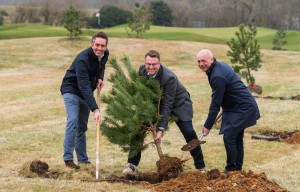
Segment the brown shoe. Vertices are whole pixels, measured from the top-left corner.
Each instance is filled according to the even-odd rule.
[[[70,161],[65,161],[66,168],[67,167],[74,169],[78,169],[81,167],[77,165],[72,161],[74,160],[68,160]]]

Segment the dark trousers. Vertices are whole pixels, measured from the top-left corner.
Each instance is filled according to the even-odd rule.
[[[193,127],[192,121],[184,121],[178,120],[176,123],[184,137],[187,143],[192,140],[194,139],[198,139],[197,135]],[[200,169],[205,167],[205,163],[204,163],[202,151],[200,145],[198,147],[190,151],[190,153],[193,158],[196,169]],[[137,155],[131,158],[128,158],[128,163],[131,163],[137,166],[138,166],[139,163],[141,158],[141,153],[140,151]]]
[[[225,168],[225,170],[230,171],[238,171],[242,170],[244,155],[244,146],[243,142],[244,134],[244,130],[240,130],[242,131],[235,133],[224,134],[223,139],[226,151],[227,157],[227,164]]]

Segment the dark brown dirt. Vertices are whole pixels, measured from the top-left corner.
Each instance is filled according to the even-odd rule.
[[[206,174],[201,173],[200,171],[183,173],[182,170],[183,161],[177,158],[171,157],[166,157],[156,163],[160,166],[172,167],[172,169],[165,169],[157,168],[166,175],[159,174],[158,172],[152,173],[139,173],[135,175],[128,175],[119,177],[115,175],[112,175],[104,179],[97,180],[95,179],[84,179],[81,181],[94,182],[104,181],[114,183],[120,183],[140,185],[146,188],[153,188],[157,191],[161,191],[166,192],[170,191],[177,192],[195,191],[208,192],[250,192],[254,191],[259,192],[287,192],[287,190],[283,189],[276,183],[268,180],[265,173],[255,174],[251,170],[247,173],[243,171],[229,172],[221,172],[217,169],[213,169]],[[39,177],[59,179],[58,175],[65,174],[62,172],[57,172],[49,170],[49,165],[46,163],[39,160],[34,160],[29,164],[25,165],[23,171],[27,169],[30,173],[34,173],[31,177]],[[180,165],[179,167],[174,168],[174,165]]]
[[[185,145],[180,149],[183,151],[190,151],[194,149],[200,145],[201,144],[203,144],[207,142],[205,141],[201,141],[198,139],[194,139],[192,140]]]
[[[250,84],[249,86],[248,84],[248,90],[249,88],[250,92],[255,93],[260,95],[261,93],[262,95],[262,87],[258,85],[254,85]]]
[[[175,177],[183,171],[183,163],[185,162],[176,157],[171,157],[165,156],[161,158],[156,162],[157,169],[158,167],[157,171],[158,175],[164,179],[174,178]]]
[[[149,185],[145,185],[145,187],[154,187],[155,191],[168,192],[174,191],[181,192],[191,191],[212,192],[250,192],[254,191],[259,192],[287,192],[287,190],[283,189],[276,183],[268,180],[264,173],[256,174],[251,171],[247,173],[241,171],[224,173],[215,169],[210,171],[206,174],[199,172],[190,172],[180,176],[180,177],[171,180],[156,184]]]
[[[35,160],[30,163],[29,165],[27,162],[19,172],[20,174],[21,175],[28,178],[39,177],[46,178],[50,178],[57,179],[62,173],[58,171],[54,170],[49,170],[49,165],[45,162],[43,162],[39,160]]]
[[[296,131],[289,132],[285,131],[280,131],[278,132],[274,131],[270,131],[266,130],[268,131],[261,131],[260,134],[267,136],[277,137],[279,136],[282,140],[282,141],[292,144],[300,144],[300,131],[296,130]]]

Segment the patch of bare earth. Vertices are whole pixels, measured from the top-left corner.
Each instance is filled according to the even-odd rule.
[[[295,131],[290,132],[286,131],[278,131],[280,132],[274,131],[270,131],[266,130],[268,131],[262,131],[261,134],[267,136],[274,137],[278,137],[283,140],[282,141],[292,144],[300,144],[300,131],[297,130]]]
[[[145,188],[153,188],[157,191],[161,191],[165,192],[172,191],[176,192],[191,191],[212,192],[210,191],[219,192],[248,192],[252,191],[263,192],[287,192],[287,190],[281,188],[278,184],[267,179],[265,173],[256,174],[250,170],[247,172],[242,171],[230,172],[221,172],[217,169],[214,169],[205,174],[199,171],[182,173],[182,166],[177,170],[174,166],[170,169],[160,169],[159,166],[182,165],[182,161],[174,158],[169,159],[164,159],[157,162],[157,164],[161,163],[158,167],[158,171],[167,171],[160,175],[159,172],[131,174],[120,176],[112,175],[104,179],[94,179],[94,171],[90,172],[88,177],[83,178],[81,177],[77,178],[73,176],[62,176],[68,174],[80,174],[80,170],[73,172],[66,173],[66,170],[64,171],[55,170],[57,171],[50,170],[48,164],[39,160],[35,160],[28,164],[24,165],[22,170],[20,170],[20,175],[31,178],[36,177],[59,179],[81,179],[81,181],[90,182],[99,182],[104,181],[114,183],[119,183],[140,185]],[[94,169],[93,165],[91,168]]]
[[[166,192],[170,191],[177,192],[196,191],[207,192],[248,192],[252,191],[263,192],[287,192],[287,190],[283,189],[276,183],[268,180],[265,173],[256,174],[251,171],[247,172],[240,171],[232,172],[224,173],[226,172],[220,172],[216,169],[214,169],[205,174],[198,172],[192,172],[186,173],[177,178],[172,179],[161,183],[153,184],[147,187],[154,187],[156,191]]]

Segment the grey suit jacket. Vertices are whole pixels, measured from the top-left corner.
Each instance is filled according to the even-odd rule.
[[[160,106],[160,113],[162,116],[160,121],[157,127],[167,128],[170,114],[173,113],[179,119],[183,121],[188,121],[192,120],[193,116],[193,112],[192,103],[189,93],[187,91],[179,81],[176,75],[165,66],[161,65],[159,70],[155,77],[159,81],[161,89],[162,89],[163,93]],[[139,71],[139,75],[147,75],[147,72],[145,68],[145,65],[141,65]]]

